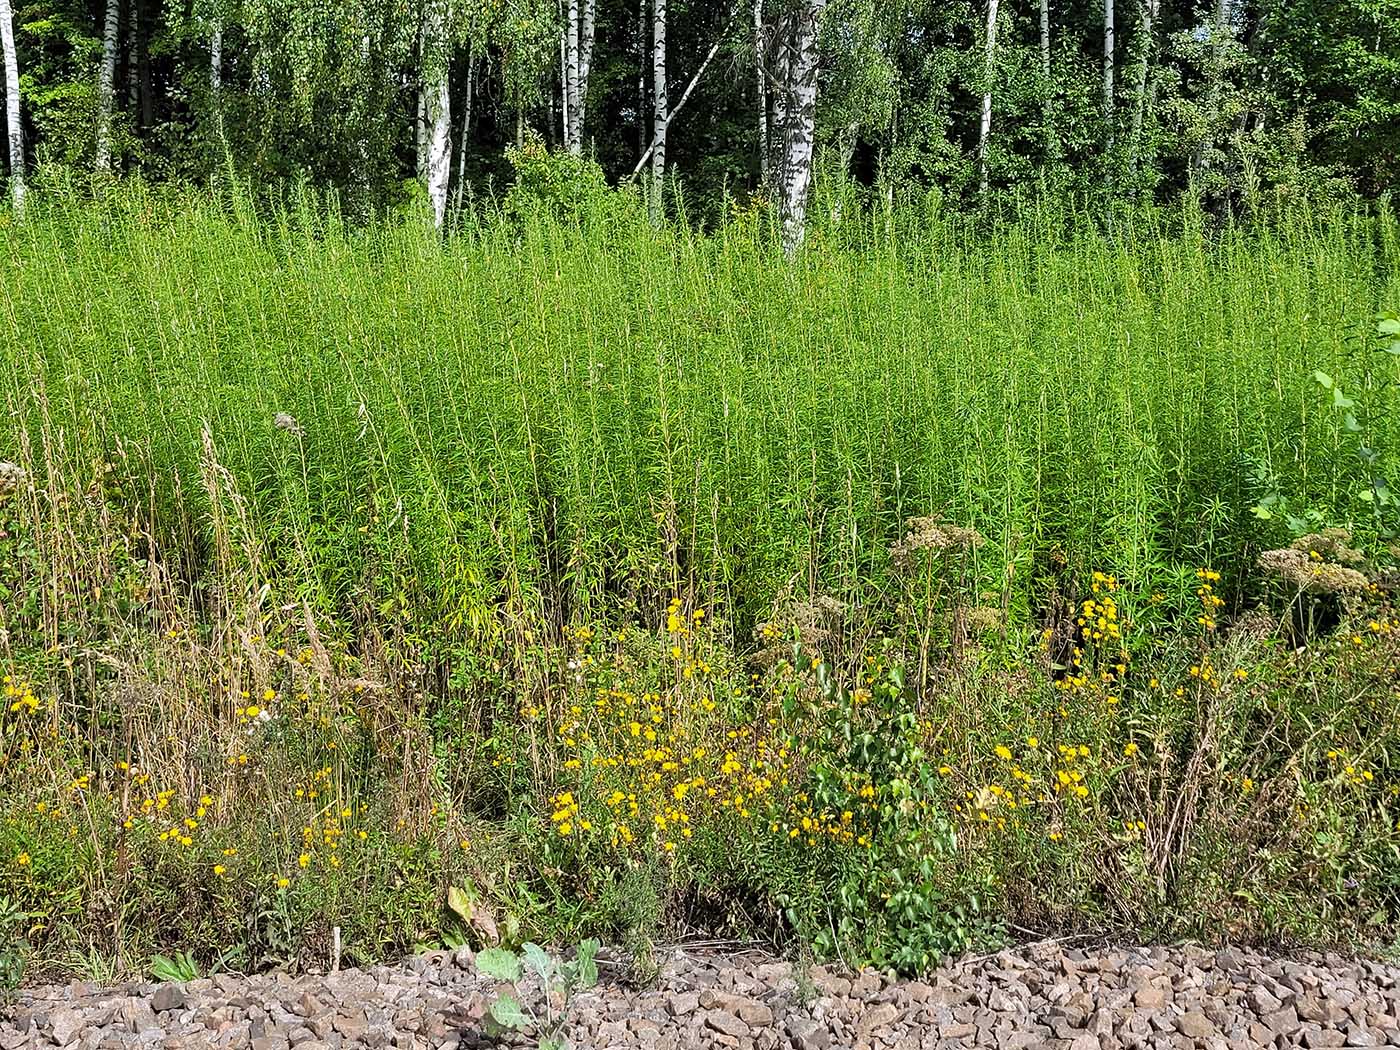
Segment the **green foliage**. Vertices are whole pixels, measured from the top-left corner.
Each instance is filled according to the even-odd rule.
[[[1153,935],[1375,939],[1395,924],[1396,638],[1386,521],[1363,494],[1396,471],[1395,318],[1355,323],[1400,298],[1391,215],[1280,211],[1268,222],[1203,231],[1199,211],[1122,211],[1109,229],[1049,203],[1005,223],[893,206],[882,224],[824,218],[802,260],[784,265],[747,217],[708,236],[562,218],[566,195],[426,241],[416,220],[353,229],[310,194],[260,220],[248,203],[115,185],[99,206],[53,196],[0,235],[0,622],[7,638],[0,726],[0,869],[32,942],[32,972],[189,949],[242,966],[326,967],[337,927],[346,965],[429,944],[566,944],[586,933],[619,938],[639,959],[673,925],[810,941],[823,954],[916,970],[945,953],[995,944],[1009,928],[1107,927]],[[1288,520],[1350,527],[1274,553],[1364,575],[1364,585],[1317,600],[1301,633],[1276,614],[1282,589],[1259,566]],[[513,963],[575,979],[531,949]]]
[[[577,993],[596,984],[598,975],[595,958],[599,945],[597,940],[588,939],[578,943],[573,960],[558,960],[539,946],[528,942],[522,946],[520,954],[504,949],[488,949],[478,954],[476,964],[483,974],[496,980],[513,984],[519,981],[526,969],[539,978],[542,1001],[540,1012],[525,1008],[514,994],[500,993],[487,1006],[488,1030],[494,1029],[496,1033],[532,1031],[539,1047],[560,1048],[568,1047],[567,1036],[571,1004]]]
[[[551,152],[538,136],[531,136],[525,143],[507,149],[507,158],[513,169],[515,178],[504,200],[505,213],[518,218],[539,214],[570,222],[605,218],[625,210],[626,194],[609,190],[602,169],[593,161],[562,151]]]
[[[29,944],[27,938],[26,922],[29,916],[19,908],[14,900],[7,896],[0,896],[0,1004],[5,1003],[24,979],[28,961]]]
[[[827,663],[802,653],[795,645],[794,664],[814,667],[815,690],[799,743],[806,760],[807,791],[815,811],[844,815],[872,809],[859,844],[866,847],[822,875],[827,891],[789,911],[795,929],[810,931],[817,952],[826,957],[841,955],[908,972],[919,972],[948,957],[995,938],[981,913],[983,888],[975,889],[952,877],[958,837],[945,814],[947,799],[940,775],[924,749],[926,733],[901,665],[891,662],[889,650],[874,659],[866,685],[853,691],[838,683]],[[825,907],[825,914],[801,915],[800,908]],[[801,702],[795,689],[785,698],[785,707]]]
[[[176,951],[170,956],[156,954],[151,957],[149,964],[150,973],[156,980],[168,982],[187,982],[197,979],[200,975],[200,969],[191,955],[184,951]]]

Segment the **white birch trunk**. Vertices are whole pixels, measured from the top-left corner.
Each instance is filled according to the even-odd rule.
[[[766,36],[763,15],[763,0],[753,0],[753,35],[756,67],[758,131],[758,146],[760,166],[760,187],[765,192],[770,189],[770,154],[767,74],[766,67]]]
[[[118,42],[119,0],[106,0],[102,58],[98,73],[96,155],[96,169],[104,174],[112,171],[112,138],[111,134],[114,103],[114,82]]]
[[[1051,28],[1049,0],[1039,0],[1039,53],[1042,76],[1048,84],[1051,76]]]
[[[807,201],[812,177],[819,62],[819,27],[827,0],[803,0],[802,4],[793,14],[793,30],[791,34],[788,91],[789,100],[784,132],[784,157],[780,216],[784,251],[790,256],[796,253],[804,239]]]
[[[769,176],[779,199],[781,198],[786,169],[787,153],[786,140],[791,97],[790,88],[792,77],[792,49],[788,38],[790,26],[788,15],[782,15],[769,40],[774,88],[771,94],[771,106]]]
[[[1145,118],[1148,82],[1151,63],[1155,47],[1155,26],[1160,0],[1142,0],[1141,23],[1141,55],[1137,70],[1130,138],[1130,167],[1136,169],[1140,159],[1142,134]]]
[[[1106,128],[1106,142],[1109,149],[1113,147],[1115,135],[1114,78],[1115,42],[1114,15],[1114,0],[1104,0],[1103,81],[1103,110]]]
[[[587,108],[588,84],[591,71],[591,61],[595,36],[596,10],[596,0],[582,0],[578,63],[578,81],[577,96],[575,100],[575,132],[578,151],[582,151],[583,140]]]
[[[425,121],[430,131],[426,151],[426,178],[428,193],[433,209],[435,227],[441,229],[445,221],[451,168],[450,51],[445,31],[443,3],[435,1],[429,5],[424,35],[425,46],[423,75],[425,99]]]
[[[999,0],[988,0],[987,9],[984,79],[978,146],[979,190],[983,196],[987,193],[989,181],[988,164],[988,149],[992,122],[994,74],[995,70],[997,17]]]
[[[581,145],[578,135],[578,117],[580,38],[580,19],[579,0],[567,0],[565,25],[564,86],[564,135],[566,148],[575,155],[581,154]]]
[[[653,0],[653,70],[652,203],[653,218],[659,222],[663,208],[663,194],[666,160],[666,140],[669,116],[667,92],[666,52],[666,0]]]
[[[1039,55],[1042,78],[1042,97],[1041,104],[1047,157],[1058,159],[1059,153],[1059,144],[1055,127],[1053,106],[1054,88],[1052,77],[1051,52],[1051,23],[1050,0],[1039,0]]]
[[[10,195],[16,215],[22,214],[25,194],[24,152],[20,105],[20,78],[15,42],[12,0],[0,0],[0,55],[3,59],[8,157],[10,181]]]
[[[474,100],[476,56],[474,42],[468,48],[467,79],[464,102],[464,108],[457,147],[457,182],[454,197],[454,214],[460,216],[464,200],[466,183],[465,168]]]
[[[212,108],[216,133],[221,144],[226,146],[222,98],[222,22],[217,20],[211,26],[209,47],[210,65],[209,71],[210,81],[210,101]]]

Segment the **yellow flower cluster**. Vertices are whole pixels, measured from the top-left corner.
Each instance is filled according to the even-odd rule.
[[[1120,587],[1116,577],[1095,571],[1091,583],[1091,597],[1083,601],[1077,622],[1087,640],[1095,642],[1106,640],[1119,640],[1121,636],[1118,604],[1114,596]]]
[[[1226,602],[1215,593],[1213,585],[1220,580],[1220,573],[1206,568],[1199,568],[1195,574],[1200,582],[1196,590],[1201,606],[1201,611],[1197,618],[1197,622],[1209,631],[1217,628],[1217,615],[1219,610]]]
[[[31,685],[27,681],[17,680],[10,675],[4,675],[3,680],[3,695],[8,704],[8,709],[11,713],[24,714],[35,714],[41,705],[33,693]]]

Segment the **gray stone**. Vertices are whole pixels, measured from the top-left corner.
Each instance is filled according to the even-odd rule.
[[[812,1019],[792,1017],[786,1023],[786,1029],[794,1050],[828,1050],[831,1044],[831,1036],[827,1027]]]
[[[151,996],[150,1001],[151,1008],[158,1013],[168,1012],[183,1009],[186,1004],[186,996],[178,984],[166,983],[159,986]]]
[[[736,1016],[723,1010],[711,1010],[704,1015],[704,1025],[713,1031],[737,1039],[747,1038],[750,1034],[750,1028],[743,1020]]]

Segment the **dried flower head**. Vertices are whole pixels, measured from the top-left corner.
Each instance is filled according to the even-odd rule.
[[[274,425],[279,429],[289,432],[298,437],[304,436],[305,431],[293,416],[284,412],[278,412],[274,417]]]
[[[1368,578],[1356,569],[1322,560],[1315,548],[1300,549],[1295,546],[1287,548],[1262,552],[1258,560],[1259,566],[1268,574],[1305,592],[1317,594],[1332,593],[1357,593],[1368,587]]]
[[[918,552],[963,552],[980,547],[985,543],[984,538],[974,529],[946,523],[933,516],[911,518],[907,522],[907,533],[903,540],[896,542],[890,550],[896,567],[903,569],[909,567],[914,561]]]
[[[795,631],[805,653],[819,653],[825,644],[836,632],[848,608],[846,604],[828,595],[820,595],[812,599],[796,600],[775,611],[773,618],[755,628],[755,638],[763,646],[753,659],[759,667],[770,667],[786,656],[790,656]]]
[[[1298,538],[1290,545],[1291,549],[1307,553],[1312,560],[1321,560],[1339,564],[1355,565],[1366,561],[1363,553],[1348,546],[1352,538],[1350,532],[1341,528],[1327,528],[1318,533],[1306,535]]]
[[[0,464],[0,495],[6,495],[17,490],[25,477],[25,471],[18,464],[4,459]]]

